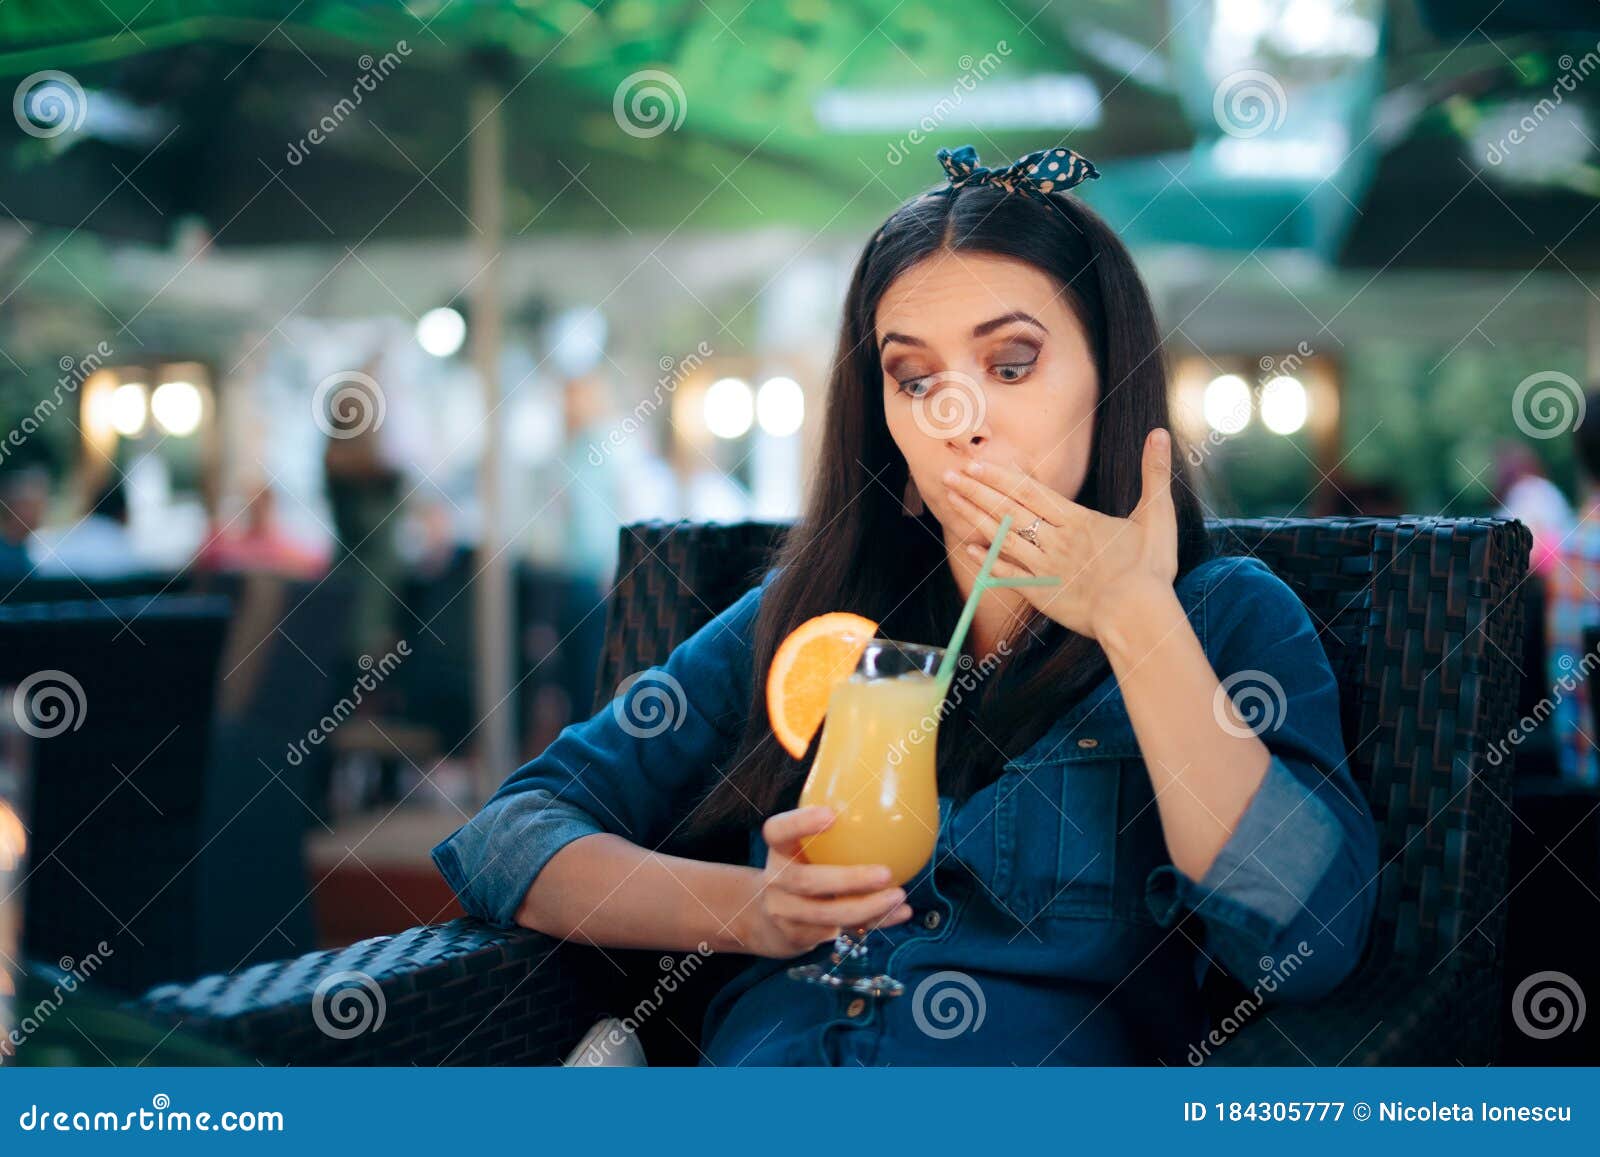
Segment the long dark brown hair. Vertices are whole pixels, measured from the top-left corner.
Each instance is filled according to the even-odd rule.
[[[1171,426],[1161,341],[1149,296],[1129,253],[1110,228],[1077,197],[1062,192],[1038,198],[985,185],[935,189],[899,207],[864,249],[852,274],[828,391],[821,448],[804,513],[785,538],[771,564],[782,568],[764,592],[754,630],[753,689],[748,720],[724,777],[695,811],[689,826],[694,832],[748,828],[795,804],[809,761],[793,759],[774,739],[765,708],[766,672],[780,640],[806,619],[831,611],[852,611],[879,622],[881,637],[938,644],[950,637],[963,605],[933,513],[911,518],[901,508],[909,469],[888,431],[874,323],[878,304],[892,281],[940,250],[989,253],[1024,261],[1055,278],[1088,336],[1098,374],[1099,393],[1088,474],[1076,502],[1105,513],[1127,517],[1139,500],[1143,443],[1150,429]],[[984,656],[983,676],[966,695],[952,694],[937,734],[939,792],[961,800],[997,777],[1005,761],[1029,748],[1075,700],[1103,679],[1110,668],[1099,644],[1034,611],[1004,656]],[[1185,453],[1175,438],[1172,458],[1181,575],[1206,553],[1202,510],[1188,479]]]

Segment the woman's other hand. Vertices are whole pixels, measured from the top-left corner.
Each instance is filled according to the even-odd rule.
[[[835,938],[844,927],[880,928],[905,922],[912,914],[902,889],[892,885],[890,869],[885,865],[839,866],[810,864],[802,857],[801,839],[824,830],[834,821],[834,813],[827,807],[806,807],[775,814],[766,820],[762,834],[768,845],[767,863],[760,874],[757,896],[744,912],[745,924],[739,936],[747,951],[764,957],[785,958],[798,955]]]

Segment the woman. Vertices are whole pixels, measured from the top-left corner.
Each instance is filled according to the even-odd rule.
[[[1361,954],[1374,899],[1375,835],[1371,816],[1345,768],[1335,680],[1302,603],[1257,559],[1205,556],[1202,514],[1170,436],[1160,338],[1146,292],[1127,251],[1099,218],[1064,190],[1096,171],[1070,149],[1041,150],[1002,170],[982,169],[970,148],[939,153],[947,184],[899,208],[866,247],[852,275],[828,397],[822,453],[805,512],[763,580],[588,722],[574,726],[506,783],[476,817],[433,851],[469,913],[599,945],[747,953],[759,958],[712,1001],[700,1046],[711,1064],[1178,1063],[1210,1048],[1197,978],[1213,963],[1272,1000],[1315,1000],[1348,976]],[[889,639],[946,641],[1002,515],[1014,515],[996,574],[1063,576],[1062,585],[996,589],[981,603],[967,643],[981,680],[959,678],[937,736],[942,825],[933,863],[903,889],[887,886],[888,869],[805,864],[799,840],[832,822],[825,809],[793,809],[808,766],[776,744],[764,713],[765,674],[778,642],[807,617],[842,609],[872,617]],[[874,957],[907,985],[902,998],[858,1000],[786,977],[794,957],[824,958],[838,929],[871,925]],[[748,867],[655,852],[666,840],[748,831]],[[682,690],[682,718],[633,725],[654,684]],[[947,983],[968,1011],[953,1026]]]

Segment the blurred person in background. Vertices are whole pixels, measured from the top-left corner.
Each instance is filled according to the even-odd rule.
[[[33,570],[28,547],[30,538],[44,519],[49,497],[48,473],[41,466],[10,466],[0,469],[0,579],[21,579]]]
[[[43,529],[35,534],[36,574],[42,577],[76,577],[82,579],[104,579],[120,577],[152,569],[150,562],[141,555],[129,531],[129,510],[126,490],[121,477],[114,477],[103,486],[87,513],[71,526],[59,530]]]
[[[1345,477],[1330,480],[1330,486],[1320,502],[1316,517],[1400,517],[1405,512],[1405,503],[1401,491],[1392,481],[1385,479],[1359,480]]]
[[[388,420],[375,420],[388,403],[367,395],[379,365],[376,357],[363,368],[365,380],[351,379],[330,399],[323,459],[327,497],[337,540],[332,568],[342,571],[351,587],[353,604],[347,641],[348,658],[354,663],[362,654],[376,658],[392,644],[397,603],[394,593],[401,580],[403,567],[397,541],[395,516],[402,502],[402,462],[396,460],[395,447],[381,434]]]
[[[1576,524],[1572,508],[1558,487],[1546,477],[1540,459],[1523,443],[1507,441],[1501,444],[1495,455],[1495,494],[1500,503],[1499,516],[1518,519],[1528,526],[1533,536],[1531,569],[1541,576],[1548,576],[1556,553]]]
[[[563,386],[565,439],[560,457],[562,478],[558,478],[565,525],[563,538],[562,569],[575,578],[582,578],[599,591],[609,584],[615,571],[625,481],[611,462],[596,464],[589,446],[605,444],[615,421],[610,383],[597,372],[589,372],[567,379]]]
[[[298,540],[281,526],[277,514],[277,495],[270,485],[261,485],[253,491],[239,517],[229,525],[214,525],[193,561],[196,571],[263,571],[301,579],[314,579],[326,570],[327,560],[324,555]]]
[[[1581,475],[1581,492],[1575,528],[1560,546],[1547,573],[1546,623],[1548,639],[1546,681],[1555,704],[1552,719],[1556,737],[1558,767],[1563,778],[1591,785],[1600,783],[1600,759],[1597,754],[1586,667],[1580,667],[1585,651],[1584,631],[1600,625],[1600,423],[1579,424],[1572,437]],[[1600,406],[1600,389],[1591,389],[1585,402]],[[1564,680],[1577,683],[1573,692],[1566,693]]]

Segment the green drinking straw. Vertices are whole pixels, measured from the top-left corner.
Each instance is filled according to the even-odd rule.
[[[1063,581],[1060,577],[1048,576],[1020,578],[992,578],[990,573],[1012,524],[1012,517],[1008,514],[1001,519],[996,536],[990,547],[946,650],[936,677],[939,683],[941,696],[948,690],[959,655],[982,594],[989,588],[1058,585]]]

